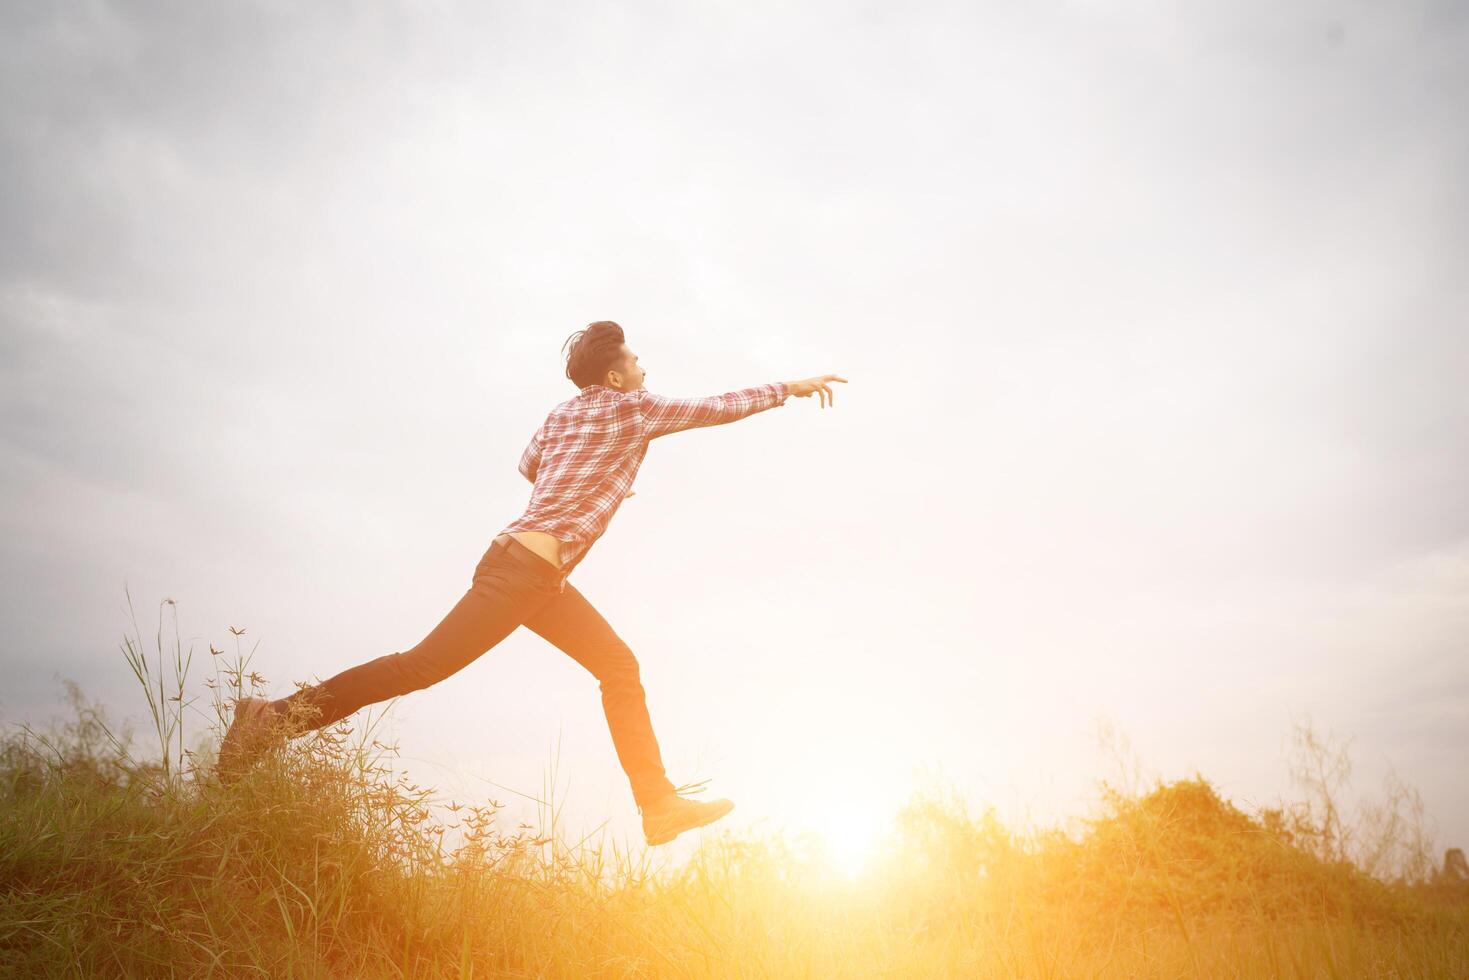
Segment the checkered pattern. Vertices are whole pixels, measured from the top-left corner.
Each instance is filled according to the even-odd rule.
[[[641,389],[627,393],[595,383],[553,409],[532,438],[519,463],[520,472],[534,485],[525,513],[499,532],[544,531],[561,540],[560,553],[563,572],[568,574],[602,534],[631,487],[652,439],[687,429],[728,423],[785,403],[790,391],[784,383],[776,382],[705,398],[670,398]]]

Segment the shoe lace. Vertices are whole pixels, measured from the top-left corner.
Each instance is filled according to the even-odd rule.
[[[685,784],[675,787],[674,795],[685,798],[704,792],[704,791],[711,779],[707,778],[706,779],[691,783]],[[640,815],[644,812],[644,807],[640,804],[637,808]]]
[[[697,782],[685,784],[675,788],[675,794],[686,797],[704,792],[707,785],[711,780],[707,778]]]

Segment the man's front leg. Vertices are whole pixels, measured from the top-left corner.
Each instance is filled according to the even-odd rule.
[[[523,624],[578,662],[600,682],[603,707],[618,759],[630,782],[636,803],[642,808],[674,792],[675,787],[666,774],[648,710],[637,657],[586,598],[568,580],[563,591]]]

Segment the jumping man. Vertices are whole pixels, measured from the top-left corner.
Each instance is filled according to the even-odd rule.
[[[734,807],[727,799],[699,802],[680,796],[665,773],[634,654],[568,578],[628,495],[651,440],[683,430],[725,424],[783,404],[788,396],[820,395],[822,408],[832,401],[831,382],[847,382],[836,374],[761,385],[707,398],[679,399],[653,394],[644,387],[645,373],[618,323],[599,320],[568,338],[566,375],[581,391],[555,407],[534,434],[518,466],[533,486],[527,510],[495,537],[474,572],[471,587],[443,619],[417,646],[358,665],[282,699],[241,698],[220,750],[219,770],[227,781],[236,778],[272,739],[292,736],[333,723],[368,705],[429,687],[464,668],[523,624],[567,654],[598,678],[605,713],[618,759],[630,782],[649,845],[665,844],[682,832],[717,821]]]

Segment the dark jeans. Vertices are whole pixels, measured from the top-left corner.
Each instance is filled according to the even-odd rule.
[[[329,725],[372,703],[424,689],[464,668],[523,624],[576,660],[598,679],[606,717],[619,761],[630,781],[635,800],[640,808],[675,790],[664,769],[646,704],[635,655],[591,604],[555,567],[507,535],[497,536],[477,566],[470,588],[437,626],[411,650],[389,654],[351,668],[274,704],[280,710],[299,703],[317,710],[308,723],[311,728]]]

